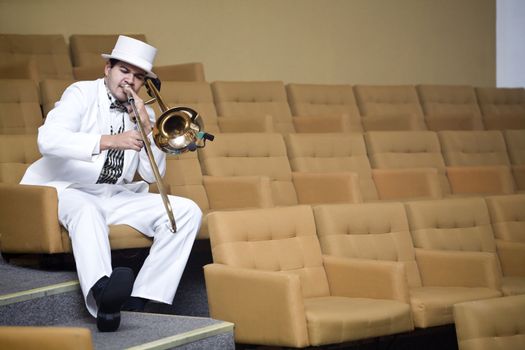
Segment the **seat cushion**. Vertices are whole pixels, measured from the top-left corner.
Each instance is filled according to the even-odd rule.
[[[411,305],[415,327],[424,328],[453,323],[453,305],[460,302],[498,297],[502,295],[500,291],[488,288],[452,287],[421,287],[410,289],[410,295]]]
[[[507,296],[518,295],[525,294],[525,277],[519,276],[504,276],[502,280],[502,290],[504,295]]]
[[[314,346],[323,344],[347,342],[352,340],[369,338],[408,331],[413,329],[409,305],[397,301],[378,299],[331,297],[319,297],[317,298],[308,298],[304,300],[310,344]]]

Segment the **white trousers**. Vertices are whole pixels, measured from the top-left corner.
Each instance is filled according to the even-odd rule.
[[[177,226],[177,233],[172,233],[169,228],[169,221],[160,195],[146,192],[135,192],[124,186],[101,184],[98,185],[72,186],[62,191],[59,196],[59,221],[69,232],[79,280],[88,311],[95,317],[97,313],[97,307],[90,288],[103,276],[110,276],[112,271],[108,225],[125,224],[133,227],[147,236],[154,238],[149,254],[135,279],[132,295],[160,302],[171,304],[178,286],[196,236],[200,227],[202,213],[198,206],[192,201],[183,197],[169,196],[170,201]]]

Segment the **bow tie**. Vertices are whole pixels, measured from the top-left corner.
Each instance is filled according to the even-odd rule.
[[[129,112],[128,111],[127,107],[119,101],[117,99],[110,104],[110,110],[116,110],[125,113]]]

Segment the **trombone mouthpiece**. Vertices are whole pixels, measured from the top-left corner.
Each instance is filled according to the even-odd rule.
[[[128,99],[128,102],[134,101],[132,93],[127,89],[129,89],[131,88],[129,84],[123,84],[122,87]]]

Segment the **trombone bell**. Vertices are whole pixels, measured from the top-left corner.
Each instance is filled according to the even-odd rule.
[[[180,154],[189,151],[194,151],[205,146],[205,140],[213,141],[214,136],[203,131],[204,125],[201,116],[193,109],[186,107],[181,107],[169,108],[163,101],[157,88],[149,78],[146,82],[148,93],[158,103],[162,113],[157,120],[153,133],[153,138],[155,143],[162,151],[172,154]]]

